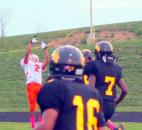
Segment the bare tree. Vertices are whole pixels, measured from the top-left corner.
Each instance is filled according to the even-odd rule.
[[[4,10],[0,11],[0,37],[4,37],[6,35],[6,31],[9,20],[10,16],[10,12],[7,10]]]

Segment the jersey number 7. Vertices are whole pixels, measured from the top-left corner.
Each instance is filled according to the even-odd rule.
[[[108,83],[107,90],[105,92],[106,95],[111,96],[113,95],[113,86],[114,88],[116,78],[111,76],[105,76],[105,83]]]

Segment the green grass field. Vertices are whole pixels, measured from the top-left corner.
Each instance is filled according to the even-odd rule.
[[[0,104],[4,104],[0,107],[0,111],[28,111],[27,106],[26,94],[25,83],[25,78],[22,70],[19,64],[20,60],[23,56],[24,54],[24,50],[22,51],[4,53],[0,53],[0,60],[1,58],[0,67],[0,82],[1,86],[0,99]],[[142,83],[140,79],[142,76],[142,62],[141,64],[142,54],[141,50],[142,46],[142,40],[133,40],[135,41],[123,42],[118,42],[113,44],[116,52],[119,58],[118,62],[124,69],[124,77],[129,87],[129,93],[123,103],[118,106],[118,110],[121,111],[141,111],[142,102],[141,101],[142,97],[141,93],[142,91],[141,85],[142,87]],[[39,55],[41,58],[43,51],[39,49],[32,50]],[[81,46],[81,48],[85,48],[87,47],[93,50],[93,46],[88,46],[90,47],[83,45],[85,46]],[[47,72],[45,72],[43,76],[44,81],[45,80],[47,76]]]
[[[31,130],[29,123],[15,123],[9,122],[11,123],[4,122],[2,123],[0,123],[0,130]],[[142,123],[125,123],[126,127],[126,130],[141,130],[142,127]]]
[[[0,111],[28,111],[28,106],[26,96],[25,82],[25,78],[22,70],[19,63],[21,59],[24,55],[27,45],[27,44],[30,39],[34,34],[32,35],[28,35],[9,37],[4,38],[0,38],[0,85],[1,89],[0,94],[0,105],[1,103]],[[142,22],[134,22],[130,23],[120,24],[114,25],[110,25],[99,27],[98,26],[97,30],[102,29],[114,29],[129,30],[134,32],[138,35],[138,39],[134,40],[123,41],[113,42],[113,45],[115,49],[115,53],[117,54],[119,59],[118,61],[120,65],[124,68],[124,78],[125,78],[129,88],[129,92],[128,95],[122,103],[117,107],[117,111],[142,111],[141,106],[142,108],[142,101],[141,103],[142,95],[142,84],[141,80],[142,74],[142,40],[141,38],[142,30],[141,28]],[[63,37],[70,34],[71,32],[76,30],[66,30],[68,31],[63,31],[38,34],[39,39],[48,40],[60,37]],[[33,52],[39,55],[39,56],[42,60],[43,51],[40,49],[33,49]],[[92,50],[94,49],[94,46],[81,45],[80,48],[88,48]],[[43,75],[43,83],[47,77],[47,70]],[[51,48],[49,49],[50,53],[54,50]],[[87,30],[87,28],[86,28],[80,30]]]

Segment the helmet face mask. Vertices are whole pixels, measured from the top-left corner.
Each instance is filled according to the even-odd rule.
[[[66,75],[71,76],[82,76],[84,63],[84,59],[83,55],[79,49],[73,46],[69,45],[63,45],[65,46],[61,46],[54,50],[54,51],[51,56],[51,60],[49,66],[49,71],[50,75],[59,75],[68,76]]]
[[[39,62],[39,57],[35,54],[30,54],[29,57],[29,61],[35,63]]]

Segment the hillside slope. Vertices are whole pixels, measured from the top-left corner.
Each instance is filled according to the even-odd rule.
[[[141,80],[142,74],[142,36],[142,22],[131,22],[133,23],[128,23],[112,25],[100,26],[96,27],[96,35],[98,40],[100,35],[101,37],[102,32],[109,33],[115,33],[112,35],[110,35],[109,40],[111,40],[115,49],[115,53],[117,54],[119,58],[118,62],[121,64],[124,69],[124,76],[129,86],[129,94],[123,103],[118,106],[119,111],[141,111],[142,101],[141,103],[142,96],[141,91],[142,93],[142,84]],[[0,96],[0,105],[1,103],[0,111],[28,111],[26,95],[25,82],[25,78],[22,70],[19,63],[24,54],[28,42],[34,34],[18,36],[8,37],[0,39],[0,89],[1,87]],[[91,46],[86,45],[86,38],[88,33],[89,28],[79,28],[81,29],[76,29],[60,31],[56,32],[42,33],[38,34],[39,40],[45,40],[54,45],[54,47],[63,44],[69,44],[68,42],[72,42],[70,44],[74,44],[81,48],[88,48],[92,50],[94,49],[94,45],[89,45]],[[114,34],[118,34],[118,32],[121,32],[121,35],[124,36],[124,32],[131,35],[127,35],[127,38],[122,39],[115,39],[116,36]],[[43,51],[40,49],[33,49],[33,52],[39,55],[42,60],[42,55]],[[47,70],[43,76],[43,83],[47,77]],[[108,36],[107,37],[103,35],[100,39],[107,40]],[[54,48],[49,48],[50,54]],[[60,40],[60,44],[59,43]]]
[[[8,37],[4,38],[0,38],[0,52],[4,51],[13,50],[24,48],[25,48],[28,42],[31,38],[33,35],[37,35],[39,40],[44,40],[48,42],[52,47],[64,44],[76,44],[74,45],[82,44],[86,44],[86,38],[88,37],[89,31],[89,27],[85,27],[87,28],[81,28],[66,30],[57,31],[45,33],[31,34],[16,36]],[[114,42],[115,41],[125,41],[135,39],[141,39],[142,37],[142,21],[140,21],[136,22],[122,23],[117,24],[113,24],[98,26],[95,27],[96,36],[96,40],[106,40]],[[6,45],[7,44],[9,45]]]

